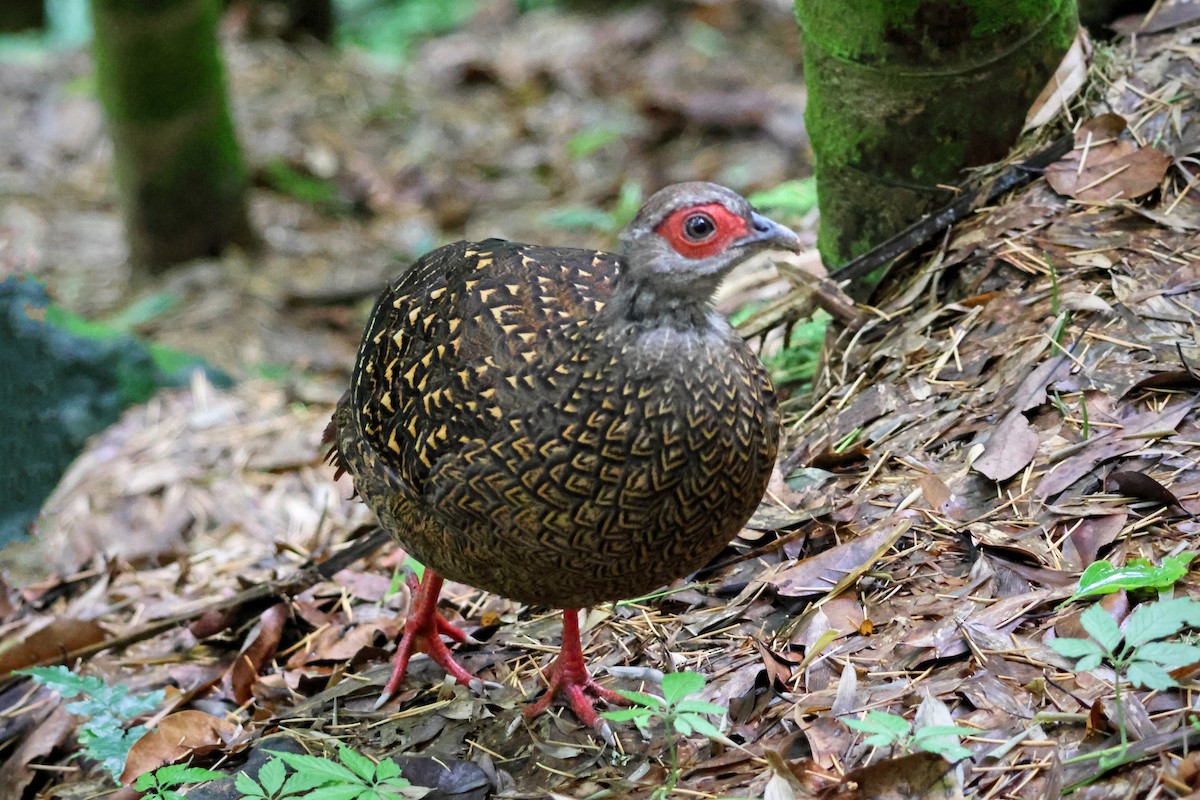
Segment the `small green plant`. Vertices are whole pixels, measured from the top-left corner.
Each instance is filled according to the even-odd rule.
[[[338,761],[320,756],[271,751],[275,757],[264,764],[255,780],[243,772],[238,774],[234,784],[244,800],[279,800],[302,797],[306,800],[397,800],[421,796],[427,789],[415,787],[401,775],[401,768],[390,758],[377,763],[343,745],[338,746]],[[293,770],[290,776],[286,774],[285,765]]]
[[[602,717],[615,722],[633,721],[643,733],[648,733],[650,725],[656,720],[661,720],[668,734],[669,777],[667,783],[657,788],[651,796],[652,800],[660,800],[669,796],[674,789],[681,773],[678,763],[677,736],[687,736],[695,732],[721,742],[730,742],[704,715],[711,714],[723,714],[728,710],[721,706],[689,697],[703,690],[705,683],[704,675],[686,671],[662,675],[662,698],[642,693],[621,690],[617,691],[634,705],[630,708],[601,713]]]
[[[1164,690],[1180,686],[1169,670],[1200,662],[1200,647],[1180,642],[1162,641],[1179,633],[1183,628],[1200,626],[1200,603],[1189,598],[1176,598],[1140,604],[1127,618],[1123,630],[1102,606],[1094,605],[1083,612],[1079,622],[1091,638],[1059,637],[1050,642],[1051,647],[1064,657],[1076,660],[1075,670],[1079,672],[1092,671],[1107,661],[1116,674],[1113,686],[1121,744],[1115,755],[1115,762],[1123,757],[1128,745],[1122,700],[1122,683],[1154,690]],[[1102,767],[1114,763],[1111,753],[1105,752],[1099,756]]]
[[[1083,597],[1115,593],[1121,590],[1129,591],[1144,590],[1160,591],[1171,587],[1188,573],[1188,565],[1195,557],[1196,553],[1182,553],[1177,555],[1164,557],[1161,565],[1155,565],[1147,559],[1136,557],[1129,559],[1125,566],[1118,567],[1106,560],[1095,561],[1085,569],[1080,578],[1077,591],[1065,602],[1069,603]]]
[[[811,320],[797,325],[792,329],[786,347],[778,352],[765,358],[764,363],[768,368],[776,385],[780,386],[799,383],[810,380],[817,370],[830,317],[823,311],[817,311]]]
[[[82,696],[81,700],[68,704],[65,710],[85,719],[77,737],[85,755],[97,761],[117,779],[122,774],[129,749],[147,730],[143,725],[126,727],[132,719],[155,710],[165,701],[165,693],[161,690],[149,692],[142,696],[130,696],[128,687],[108,685],[98,677],[77,675],[63,666],[35,667],[14,672],[32,677],[35,681],[57,692],[65,699]]]
[[[635,181],[626,181],[620,189],[616,206],[611,212],[589,207],[567,207],[552,213],[546,219],[547,224],[562,228],[572,228],[591,229],[610,234],[621,230],[633,219],[642,202],[642,187]]]
[[[144,793],[140,800],[183,800],[183,795],[175,790],[185,784],[206,782],[224,777],[222,773],[185,764],[173,764],[161,767],[153,771],[142,774],[133,782],[133,788]]]
[[[337,35],[339,44],[362,49],[385,61],[402,62],[422,40],[454,30],[471,18],[479,4],[478,0],[406,0],[402,2],[384,2],[380,0],[338,0],[334,3],[339,21]]]
[[[569,158],[573,160],[581,160],[624,136],[624,130],[620,127],[609,124],[585,129],[572,136],[566,143],[566,150]]]
[[[330,180],[316,176],[290,163],[285,159],[278,158],[267,161],[261,168],[262,176],[266,184],[272,189],[297,200],[336,213],[346,213],[349,209],[348,204],[340,198],[336,185]]]
[[[816,181],[812,178],[785,181],[772,189],[750,194],[747,199],[756,208],[765,212],[781,213],[790,216],[800,217],[817,207]]]
[[[1052,316],[1058,318],[1060,311],[1060,294],[1057,270],[1048,253],[1046,253],[1045,263],[1046,263],[1051,281],[1051,303],[1050,312]]]
[[[931,725],[918,728],[914,731],[912,725],[900,715],[870,709],[862,719],[842,718],[842,722],[852,729],[869,735],[864,739],[864,744],[873,747],[889,747],[906,753],[920,751],[938,754],[951,761],[957,761],[971,756],[972,752],[958,741],[964,735],[975,733],[973,729],[952,725]]]
[[[1082,439],[1087,440],[1090,436],[1090,424],[1088,414],[1088,408],[1086,399],[1082,393],[1079,395],[1080,429]],[[1053,390],[1051,401],[1061,415],[1065,418],[1070,419],[1072,415],[1065,402],[1062,398],[1057,390]]]

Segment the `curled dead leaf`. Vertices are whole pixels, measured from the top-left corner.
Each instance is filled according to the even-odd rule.
[[[1056,192],[1085,201],[1106,201],[1118,199],[1134,199],[1149,193],[1158,187],[1173,159],[1165,153],[1152,146],[1139,147],[1134,141],[1118,138],[1127,123],[1117,114],[1104,114],[1082,125],[1076,133],[1076,147],[1072,152],[1045,170],[1045,177]]]
[[[774,586],[779,595],[799,597],[821,594],[835,594],[843,587],[855,581],[878,561],[910,526],[906,522],[882,524],[871,531],[827,550],[815,556],[792,564],[767,576],[765,582]]]
[[[1174,506],[1180,507],[1179,501],[1173,493],[1151,476],[1135,471],[1114,471],[1108,475],[1105,481],[1106,489],[1110,492],[1122,494],[1136,499],[1158,503],[1168,507]]]
[[[26,628],[24,632],[6,638],[13,645],[0,652],[0,675],[5,675],[14,670],[40,664],[60,663],[68,653],[103,641],[108,634],[97,621],[58,617],[50,620],[44,624],[40,621]]]
[[[1025,468],[1035,455],[1040,441],[1037,433],[1032,429],[1024,415],[1017,410],[1012,410],[996,429],[986,446],[985,452],[972,463],[972,468],[989,478],[998,482],[1009,479]]]
[[[129,785],[139,776],[166,764],[176,763],[195,753],[222,746],[231,741],[240,731],[239,726],[222,718],[194,710],[186,710],[171,714],[163,718],[155,729],[146,733],[131,747],[121,779],[122,784]]]
[[[289,607],[283,603],[279,603],[264,611],[249,640],[230,668],[226,680],[230,692],[238,704],[244,704],[252,698],[254,683],[263,666],[275,656],[284,626],[289,616]]]

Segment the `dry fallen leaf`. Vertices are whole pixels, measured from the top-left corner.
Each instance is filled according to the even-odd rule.
[[[244,704],[253,697],[253,687],[260,670],[276,654],[283,627],[289,616],[288,604],[279,603],[264,611],[252,632],[252,637],[234,661],[226,677],[228,688],[237,703]]]
[[[11,671],[39,664],[55,663],[69,652],[103,641],[108,634],[96,620],[84,620],[61,617],[52,619],[44,624],[36,623],[32,631],[27,630],[20,636],[13,636],[6,640],[13,645],[0,653],[0,675],[5,675]]]
[[[1080,27],[1073,42],[1049,81],[1035,100],[1027,115],[1023,130],[1031,130],[1047,123],[1063,109],[1085,84],[1092,53],[1091,43],[1085,28]]]
[[[128,785],[140,775],[166,764],[175,763],[198,751],[226,744],[238,734],[240,727],[226,720],[200,711],[186,710],[165,716],[155,728],[144,735],[131,747],[121,779],[122,783]]]
[[[1179,501],[1172,492],[1152,477],[1141,472],[1135,471],[1115,471],[1106,476],[1105,485],[1107,491],[1122,494],[1140,500],[1155,502],[1168,507],[1180,506]]]
[[[1166,153],[1152,146],[1140,147],[1132,141],[1118,138],[1125,125],[1125,119],[1115,114],[1105,114],[1082,125],[1076,133],[1076,146],[1072,152],[1045,170],[1045,177],[1056,192],[1082,200],[1099,202],[1120,199],[1134,199],[1149,193],[1158,187],[1173,160]]]
[[[1043,477],[1035,489],[1035,495],[1044,498],[1057,494],[1091,471],[1099,464],[1111,458],[1133,452],[1144,447],[1153,438],[1157,438],[1178,427],[1194,406],[1196,400],[1190,399],[1165,408],[1160,411],[1152,410],[1133,415],[1122,421],[1122,427],[1089,439],[1078,453],[1060,461]]]
[[[766,578],[766,583],[774,586],[780,595],[795,597],[829,593],[854,580],[873,565],[910,525],[905,522],[882,525],[872,532],[850,540],[810,558],[794,563]]]
[[[1012,477],[1022,470],[1034,457],[1041,439],[1030,426],[1025,416],[1018,410],[1014,409],[1004,418],[987,443],[984,453],[972,463],[972,468],[995,481],[1000,482]]]
[[[30,731],[25,734],[19,744],[0,765],[0,798],[19,798],[24,796],[24,791],[36,774],[36,770],[30,767],[31,762],[43,758],[65,743],[75,726],[75,718],[60,705]]]

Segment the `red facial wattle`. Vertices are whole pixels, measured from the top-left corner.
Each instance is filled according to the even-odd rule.
[[[680,209],[669,215],[654,231],[664,239],[682,256],[692,259],[702,259],[721,253],[733,242],[749,233],[746,220],[719,203],[709,203]],[[697,241],[687,235],[686,226],[687,220],[695,214],[706,214],[714,224],[713,233]]]

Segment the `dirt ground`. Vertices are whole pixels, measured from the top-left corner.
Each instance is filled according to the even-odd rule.
[[[565,711],[521,720],[558,642],[558,615],[451,584],[441,609],[480,641],[458,650],[465,667],[500,686],[474,695],[421,659],[395,701],[373,709],[407,597],[398,547],[369,548],[371,517],[321,460],[320,434],[344,386],[370,299],[412,256],[447,240],[495,235],[535,242],[611,246],[610,217],[625,184],[646,193],[671,181],[706,177],[752,192],[807,174],[797,36],[786,3],[733,1],[591,13],[546,10],[519,16],[500,3],[459,32],[431,41],[401,70],[278,44],[229,42],[226,50],[240,133],[259,180],[251,201],[264,249],[185,267],[156,285],[131,286],[107,172],[108,155],[84,57],[72,54],[0,70],[0,162],[0,267],[38,274],[67,307],[102,317],[150,295],[175,298],[138,333],[205,356],[240,380],[225,392],[197,377],[187,390],[161,393],[94,440],[47,504],[34,542],[1,553],[0,668],[81,656],[85,671],[142,691],[167,687],[166,706],[154,718],[179,736],[143,746],[138,757],[179,757],[183,741],[222,771],[253,770],[269,749],[342,740],[375,757],[395,756],[415,782],[438,786],[428,797],[646,797],[667,779],[665,736],[618,725],[618,746],[606,746]],[[588,663],[606,685],[656,693],[660,673],[689,669],[707,676],[702,698],[730,709],[720,726],[735,746],[692,735],[681,742],[679,797],[1059,797],[1172,797],[1196,790],[1191,669],[1177,672],[1184,689],[1123,692],[1128,761],[1103,771],[1088,755],[1117,741],[1112,670],[1077,671],[1047,641],[1079,634],[1081,602],[1060,607],[1089,563],[1187,553],[1200,504],[1200,429],[1194,409],[1200,213],[1197,173],[1200,25],[1184,3],[1162,4],[1159,28],[1106,49],[1071,123],[1117,113],[1129,124],[1117,137],[1110,118],[1059,172],[982,211],[902,261],[854,330],[834,332],[813,389],[790,397],[779,467],[759,514],[712,566],[660,595],[590,610],[584,626]],[[53,694],[13,680],[0,689],[0,797],[95,797],[112,779],[72,754],[77,724]],[[872,747],[839,720],[872,709],[971,729],[963,762]],[[331,180],[337,195],[315,205],[268,188],[275,163]],[[761,263],[728,286],[723,309],[783,293],[792,283]],[[1149,190],[1096,197],[1090,187],[1150,172],[1163,163]],[[1103,602],[1118,620],[1143,598],[1121,592]],[[1197,597],[1200,587],[1187,575],[1173,592]],[[210,783],[190,797],[220,797],[228,787]],[[563,227],[564,210],[595,227]],[[810,234],[811,218],[787,220]]]

